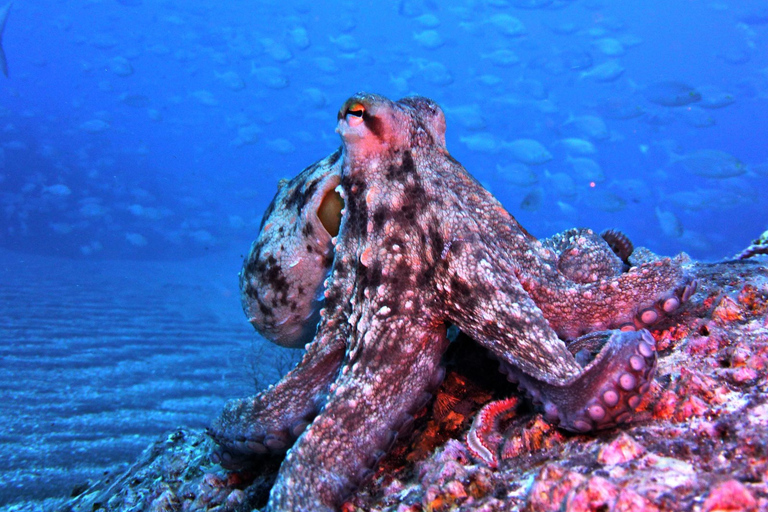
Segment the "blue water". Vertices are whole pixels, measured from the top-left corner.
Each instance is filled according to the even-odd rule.
[[[18,254],[71,259],[95,268],[106,260],[164,261],[169,264],[218,254],[235,263],[248,248],[279,179],[293,176],[340,145],[335,129],[337,108],[357,91],[377,92],[394,99],[415,93],[435,99],[446,109],[448,149],[535,235],[545,237],[572,226],[622,229],[636,244],[667,255],[683,251],[707,261],[731,257],[768,228],[768,12],[762,0],[528,0],[359,2],[291,0],[269,1],[19,0],[12,6],[2,39],[10,77],[0,77],[0,248]],[[537,142],[547,150],[547,161],[528,165],[511,148],[519,138]],[[236,297],[236,263],[231,264],[231,297]],[[229,297],[226,308],[238,308]]]
[[[683,250],[700,259],[729,257],[768,227],[765,193],[768,175],[767,14],[762,2],[499,0],[443,3],[431,1],[371,2],[156,2],[147,0],[46,2],[40,1],[13,5],[3,39],[11,77],[0,81],[1,148],[0,171],[0,247],[79,258],[182,258],[232,246],[247,247],[278,179],[293,175],[340,144],[334,130],[337,107],[353,92],[367,90],[395,98],[418,93],[435,99],[447,110],[449,150],[533,233],[542,237],[572,225],[622,229],[638,244],[669,254]],[[644,93],[647,87],[670,82],[731,97],[734,103],[714,110],[699,107],[708,99],[677,107],[651,103]],[[703,177],[670,160],[670,154],[687,155],[703,149],[722,151],[743,163],[747,172],[733,178]],[[549,162],[529,168],[536,182],[505,179],[504,168],[515,160],[504,144],[521,138],[538,140],[554,156]],[[575,176],[568,157],[587,156],[602,168],[604,178],[593,185]],[[605,122],[609,136],[597,140],[567,124],[569,117],[597,116]],[[586,140],[594,145],[592,154],[574,156],[560,141],[568,136]],[[609,81],[600,81],[590,74],[607,61],[624,71]],[[480,150],[464,142],[478,135],[487,143]],[[539,200],[520,205],[532,191]],[[46,187],[64,184],[69,192]]]

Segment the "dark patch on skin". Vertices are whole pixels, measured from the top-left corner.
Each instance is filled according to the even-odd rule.
[[[278,196],[276,196],[270,203],[267,208],[263,216],[262,217],[261,222],[259,227],[259,231],[262,230],[267,220],[271,215],[275,209]]]
[[[306,173],[310,173],[319,167],[321,160],[308,166],[301,171],[298,175],[291,179],[288,183],[288,188],[297,188],[301,183],[303,179],[303,175]]]
[[[330,168],[331,167],[338,162],[338,161],[341,156],[342,152],[342,148],[340,146],[333,154],[328,157],[328,161],[327,164]]]
[[[436,227],[437,223],[435,219],[432,219],[428,227],[428,235],[429,241],[428,245],[432,253],[432,261],[436,262],[440,260],[445,246],[442,236]]]
[[[402,205],[400,209],[392,212],[392,216],[394,220],[400,224],[406,224],[412,222],[417,216],[417,205],[411,202],[407,202]]]
[[[391,164],[387,169],[384,176],[389,180],[393,180],[401,182],[405,182],[409,176],[414,177],[416,176],[416,169],[412,154],[410,150],[407,150],[403,152],[402,160],[399,165],[395,164]]]
[[[314,228],[312,224],[310,223],[305,223],[302,229],[302,235],[306,237],[310,237],[314,232]]]
[[[390,211],[387,207],[379,207],[373,214],[372,219],[375,231],[380,231],[389,215]]]
[[[306,205],[309,200],[314,194],[322,178],[318,178],[308,183],[304,188],[299,186],[295,187],[285,201],[285,208],[288,209],[295,208],[300,213],[301,209]]]
[[[377,287],[381,284],[382,280],[382,266],[381,262],[377,260],[368,268],[363,275],[362,284],[362,288],[366,288],[368,287],[373,288]]]
[[[415,201],[417,201],[421,204],[426,204],[432,201],[432,198],[428,196],[425,189],[424,189],[420,179],[414,179],[412,183],[407,183],[404,192],[405,196]]]
[[[367,189],[366,183],[359,178],[344,176],[342,179],[342,185],[344,188],[346,197],[350,199],[344,203],[347,210],[348,220],[345,224],[350,236],[357,237],[362,237],[366,230],[368,215],[367,206],[365,202],[366,189]]]
[[[376,116],[372,116],[366,109],[363,113],[363,121],[368,129],[372,133],[380,140],[384,141],[384,133],[385,129],[382,120]]]
[[[288,281],[281,268],[274,256],[269,255],[266,262],[267,269],[263,274],[263,280],[274,290],[278,291],[276,301],[279,298],[281,304],[288,304],[287,296],[286,292],[289,288]]]
[[[457,293],[463,297],[468,297],[472,294],[472,290],[470,286],[456,275],[454,273],[450,280],[451,291]]]
[[[264,264],[259,265],[261,258],[261,253],[263,246],[263,242],[259,241],[254,244],[254,245],[244,267],[244,275],[253,275],[257,272],[259,268],[263,268]]]

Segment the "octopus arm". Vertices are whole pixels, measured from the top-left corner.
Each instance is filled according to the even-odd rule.
[[[583,338],[600,338],[599,342],[603,347],[594,359],[586,365],[581,373],[560,384],[553,384],[540,380],[502,362],[501,370],[512,380],[517,382],[537,403],[543,406],[545,417],[567,430],[583,432],[608,428],[627,421],[631,418],[631,412],[640,404],[642,395],[648,392],[653,377],[656,361],[655,341],[647,330],[637,331],[605,331],[584,336]],[[573,343],[579,344],[581,338]]]
[[[502,255],[491,256],[490,252],[475,250],[460,253],[450,261],[446,281],[442,286],[448,286],[449,318],[502,361],[501,370],[528,392],[535,402],[540,403],[548,420],[559,423],[562,428],[581,432],[609,427],[629,420],[630,411],[639,405],[640,395],[647,391],[656,363],[655,344],[648,331],[634,332],[609,331],[590,334],[601,348],[596,357],[583,368],[578,363],[528,292],[514,275],[495,267],[505,264]],[[463,285],[471,278],[473,294],[462,294]],[[494,278],[506,274],[504,279]]]
[[[445,273],[438,278],[438,286],[446,291],[446,307],[449,319],[497,357],[539,380],[557,384],[562,384],[581,372],[581,368],[546,319],[539,308],[513,273],[499,268],[503,261],[484,249],[466,250],[457,247],[455,254],[447,256],[448,266]]]
[[[538,286],[535,280],[531,280],[526,288],[560,338],[573,339],[590,332],[618,328],[625,330],[645,328],[676,312],[695,290],[696,285],[679,264],[667,257],[654,262],[633,267],[627,272],[604,278],[592,283],[576,283],[560,276],[546,286]]]
[[[226,469],[241,469],[257,464],[259,456],[285,452],[311,421],[325,402],[330,385],[337,376],[345,351],[345,338],[337,334],[316,341],[309,345],[306,353],[298,365],[276,385],[253,397],[229,401],[222,413],[208,431],[218,446],[214,456]]]
[[[324,408],[288,453],[270,495],[268,510],[272,512],[294,510],[310,510],[320,512],[338,510],[342,502],[371,472],[382,455],[386,453],[401,429],[412,420],[413,414],[423,407],[431,395],[429,391],[440,371],[440,358],[448,344],[444,328],[427,328],[416,325],[410,318],[389,317],[385,323],[374,322],[369,330],[359,332],[358,339],[372,341],[356,347],[353,341],[348,353],[348,358]]]

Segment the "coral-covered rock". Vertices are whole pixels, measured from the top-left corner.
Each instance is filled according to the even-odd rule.
[[[589,510],[624,511],[768,511],[768,268],[755,261],[691,264],[690,269],[700,284],[697,292],[676,318],[664,322],[652,333],[657,342],[658,367],[647,399],[638,405],[633,423],[595,434],[569,434],[551,425],[525,399],[509,418],[496,417],[498,468],[492,468],[471,456],[466,437],[476,413],[492,399],[504,399],[515,393],[514,387],[502,387],[504,379],[492,380],[497,363],[477,357],[470,362],[460,350],[464,342],[476,353],[476,346],[462,337],[452,344],[453,357],[462,357],[461,366],[446,361],[447,375],[435,401],[414,422],[413,433],[399,440],[390,454],[382,459],[375,474],[344,504],[344,511],[566,511]],[[134,510],[234,511],[263,506],[280,461],[279,457],[251,472],[227,473],[207,460],[211,445],[204,434],[179,431],[156,443],[123,475],[110,475],[73,499],[63,511]]]

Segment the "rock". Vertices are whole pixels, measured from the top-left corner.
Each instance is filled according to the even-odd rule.
[[[535,411],[524,412],[504,430],[506,448],[497,470],[473,463],[466,450],[466,434],[475,412],[490,399],[509,395],[515,388],[497,388],[490,377],[496,364],[476,357],[477,370],[465,373],[447,362],[448,374],[438,395],[440,400],[416,417],[413,434],[397,443],[390,454],[383,459],[374,475],[343,507],[343,511],[490,510],[567,511],[591,510],[738,511],[768,510],[768,312],[768,267],[756,261],[732,261],[717,263],[691,263],[690,271],[696,275],[700,289],[678,315],[653,331],[659,350],[658,368],[649,399],[640,405],[633,424],[597,433],[573,435],[549,427]],[[281,460],[268,459],[253,473],[227,473],[207,458],[212,445],[204,433],[181,429],[154,443],[125,473],[108,476],[75,496],[61,511],[136,510],[234,511],[263,506]],[[462,350],[460,337],[454,350]],[[468,350],[478,350],[467,341]]]

